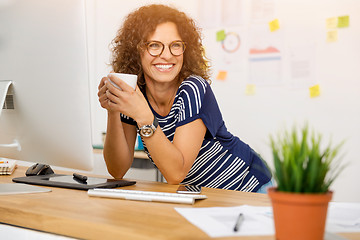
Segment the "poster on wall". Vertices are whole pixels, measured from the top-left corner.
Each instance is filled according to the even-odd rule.
[[[243,0],[229,0],[225,1],[217,0],[199,0],[199,22],[203,29],[204,35],[207,36],[204,40],[206,56],[211,60],[211,64],[215,80],[225,81],[238,73],[244,58],[243,45],[244,40],[243,37],[244,21],[245,17],[244,12]]]
[[[205,29],[209,29],[222,27],[233,26],[239,26],[244,24],[244,13],[243,0],[198,0],[198,18],[201,28]]]
[[[282,83],[281,79],[282,67],[282,53],[281,49],[282,43],[282,35],[280,31],[274,32],[269,31],[268,25],[252,25],[249,29],[249,42],[248,53],[249,75],[249,84],[264,85],[273,85]]]
[[[224,34],[222,39],[217,41],[216,49],[217,63],[218,68],[228,71],[238,71],[242,61],[244,54],[242,50],[243,48],[243,42],[244,40],[242,36],[242,29],[238,27],[236,28],[227,28],[223,30]]]
[[[250,24],[265,24],[275,18],[276,14],[276,5],[274,0],[251,0],[250,13]]]
[[[289,46],[289,54],[290,74],[289,83],[292,87],[296,88],[300,87],[302,88],[311,86],[316,83],[316,44],[308,44],[310,45],[294,46]]]

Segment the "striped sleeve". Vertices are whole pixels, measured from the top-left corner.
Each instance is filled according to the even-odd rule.
[[[199,118],[199,113],[200,114],[207,86],[207,82],[199,76],[191,76],[183,81],[179,88],[177,101],[178,109],[179,109],[178,120],[176,127],[178,127],[193,121]]]
[[[121,113],[120,112],[121,121],[128,124],[133,125],[137,125],[136,121],[133,119]]]

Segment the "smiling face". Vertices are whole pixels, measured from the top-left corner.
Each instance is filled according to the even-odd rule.
[[[177,77],[183,65],[183,53],[179,56],[173,56],[169,49],[169,44],[175,41],[180,41],[182,40],[179,34],[175,23],[171,22],[165,22],[157,26],[153,34],[147,40],[148,42],[157,41],[162,43],[166,46],[160,56],[151,56],[147,50],[143,51],[141,58],[141,62],[144,73],[145,82],[152,81],[160,83],[167,83],[178,80]]]

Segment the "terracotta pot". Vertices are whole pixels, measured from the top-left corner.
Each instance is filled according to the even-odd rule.
[[[272,202],[276,237],[277,240],[323,240],[324,236],[325,227],[328,204],[332,197],[333,192],[330,191],[324,194],[310,194],[294,193],[278,191],[273,187],[268,189],[268,194]]]

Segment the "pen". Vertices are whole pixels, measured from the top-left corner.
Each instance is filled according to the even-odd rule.
[[[81,180],[79,181],[86,182],[87,180],[87,176],[82,175],[75,173],[73,173],[73,177],[76,179]]]
[[[10,163],[8,161],[0,161],[0,164]]]
[[[244,215],[241,213],[240,213],[236,221],[234,228],[234,232],[237,232],[239,230],[244,219]]]

